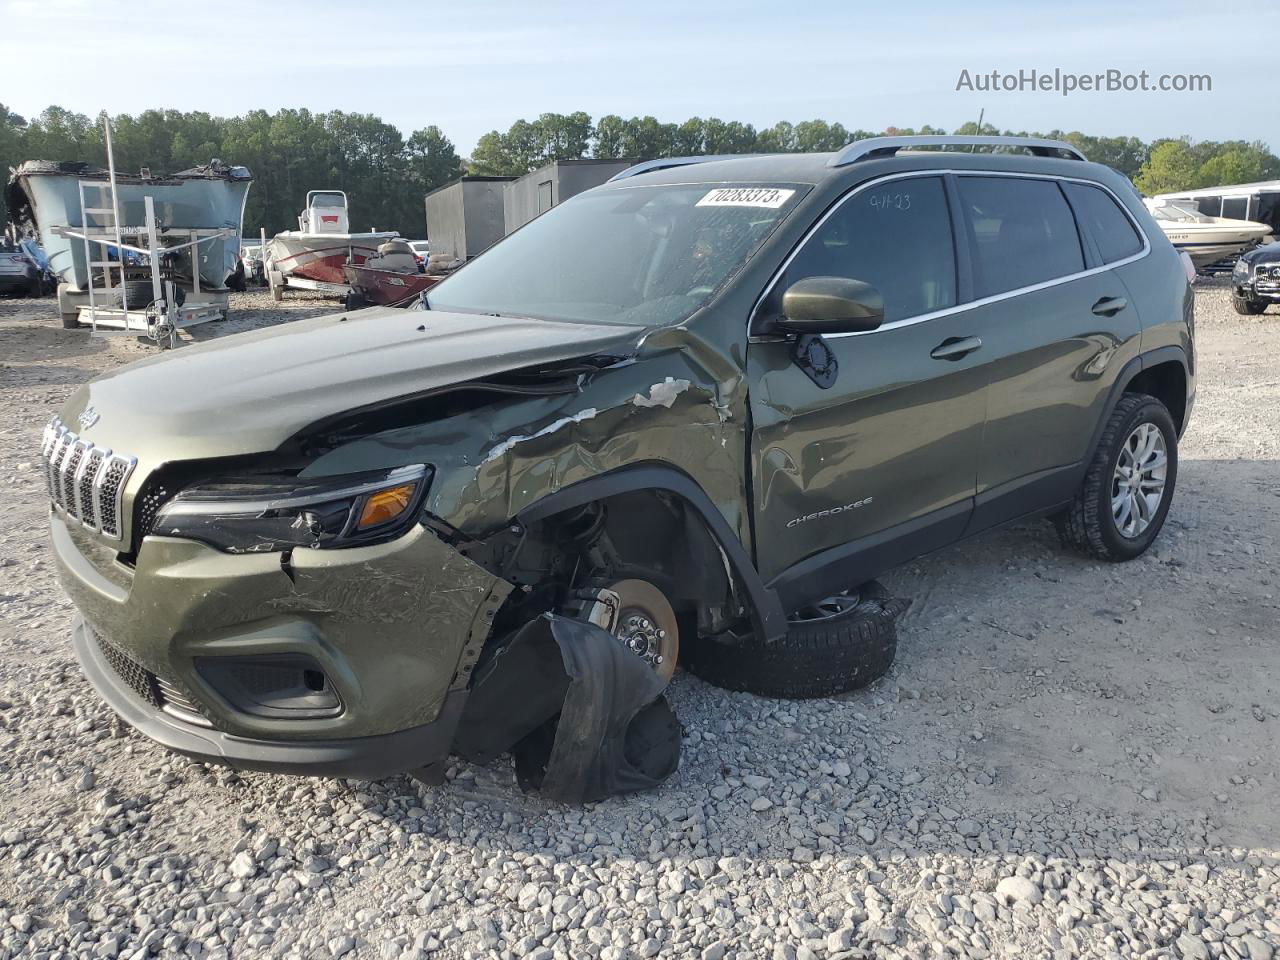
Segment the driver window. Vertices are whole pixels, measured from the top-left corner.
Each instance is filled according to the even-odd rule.
[[[935,176],[895,180],[862,189],[844,202],[809,239],[786,270],[782,289],[806,277],[835,276],[865,281],[877,288],[883,296],[886,323],[917,316],[956,305],[956,261],[950,217],[943,181]]]

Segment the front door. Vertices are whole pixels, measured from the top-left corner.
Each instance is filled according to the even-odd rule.
[[[824,588],[834,559],[852,558],[846,567],[856,575],[858,554],[869,551],[879,569],[958,538],[971,510],[985,409],[986,376],[980,351],[966,352],[955,344],[973,336],[968,311],[948,312],[957,302],[957,265],[947,191],[940,176],[910,176],[859,187],[832,210],[797,251],[763,301],[760,311],[777,313],[785,287],[808,276],[841,276],[877,286],[884,298],[886,320],[878,331],[825,337],[839,365],[834,384],[823,388],[793,361],[794,339],[755,337],[748,353],[753,430],[751,451],[757,565],[765,578],[776,582],[785,599]]]

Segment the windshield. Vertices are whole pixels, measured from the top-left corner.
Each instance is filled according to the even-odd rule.
[[[792,210],[807,188],[799,185],[716,185],[704,183],[648,186],[585,193],[548,211],[430,290],[426,300],[430,309],[551,319],[585,320],[647,326],[678,322],[693,313],[751,256],[776,225]]]

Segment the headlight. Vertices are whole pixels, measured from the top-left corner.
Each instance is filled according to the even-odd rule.
[[[283,477],[233,479],[186,488],[160,508],[151,533],[201,541],[226,552],[237,553],[280,551],[298,547],[333,548],[356,546],[387,540],[402,533],[414,520],[431,478],[431,469],[423,464],[391,470],[312,481]]]
[[[1237,277],[1248,277],[1250,273],[1250,265],[1246,260],[1238,259],[1233,268],[1233,274]]]

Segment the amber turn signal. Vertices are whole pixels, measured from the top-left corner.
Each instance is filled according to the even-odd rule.
[[[356,529],[364,529],[380,525],[398,517],[407,509],[412,501],[417,482],[400,485],[371,494],[365,501]]]

